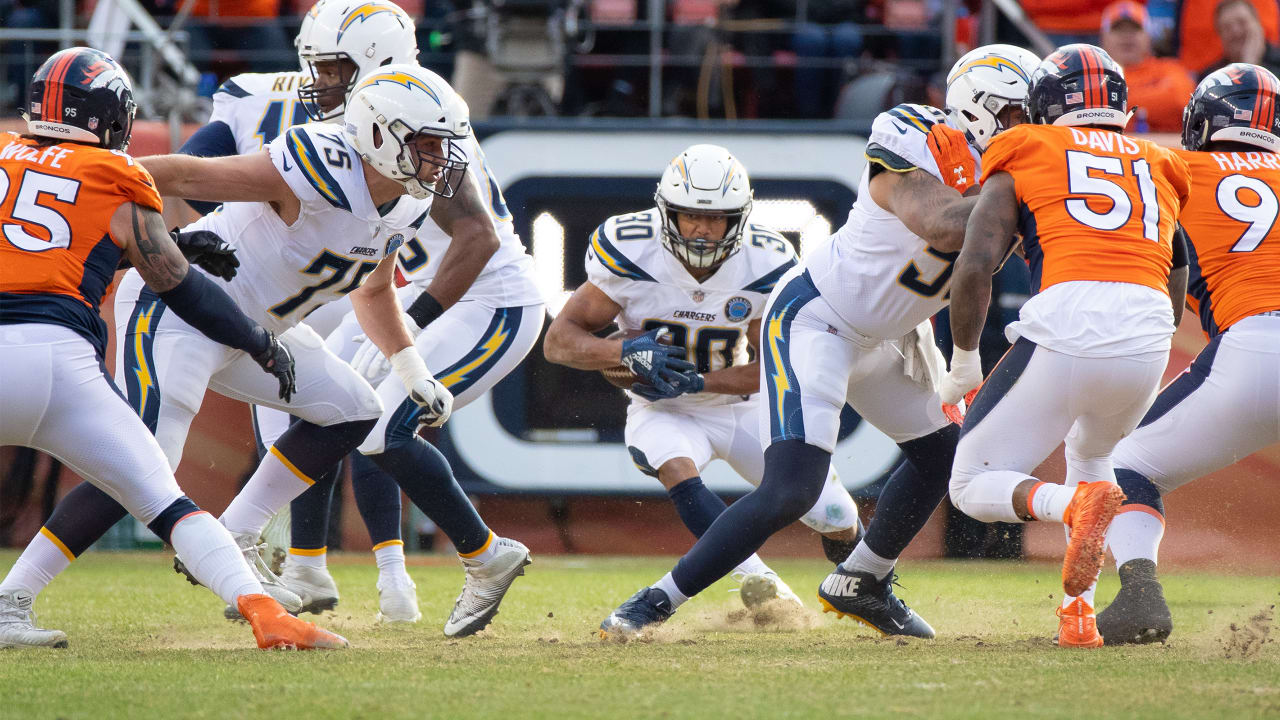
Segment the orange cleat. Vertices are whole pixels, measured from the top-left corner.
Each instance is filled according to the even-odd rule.
[[[1062,574],[1064,592],[1070,596],[1081,596],[1096,579],[1100,571],[1105,549],[1105,535],[1110,523],[1127,497],[1117,484],[1101,481],[1079,484],[1064,515],[1064,522],[1070,529],[1070,538],[1063,563]]]
[[[260,649],[339,649],[348,647],[348,642],[345,638],[289,615],[277,601],[265,594],[240,595],[236,603],[241,616],[249,622]]]
[[[1060,621],[1057,642],[1060,647],[1096,648],[1103,646],[1104,640],[1097,630],[1095,614],[1093,608],[1082,599],[1078,597],[1065,608],[1059,607],[1057,611]]]

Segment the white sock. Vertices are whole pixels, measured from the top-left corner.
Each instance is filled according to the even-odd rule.
[[[676,584],[670,571],[661,579],[651,587],[662,590],[670,600],[673,611],[688,600],[689,598],[682,593]]]
[[[1053,522],[1063,522],[1063,517],[1076,491],[1076,487],[1042,482],[1034,486],[1031,491],[1029,502],[1031,513],[1037,520]]]
[[[273,445],[242,490],[236,496],[221,517],[223,523],[232,533],[258,535],[272,516],[314,483],[302,473],[276,449]]]
[[[888,574],[892,572],[896,564],[896,558],[891,559],[882,557],[870,550],[865,541],[858,543],[854,550],[846,560],[840,564],[842,568],[850,572],[870,572],[879,580],[883,580]]]
[[[327,569],[327,547],[318,549],[304,549],[290,548],[288,552],[289,556],[288,563],[318,569]]]
[[[482,563],[486,563],[494,557],[495,554],[497,537],[491,530],[489,536],[484,545],[480,549],[467,554],[459,553],[459,557],[471,560],[476,560]]]
[[[407,570],[406,566],[403,540],[390,540],[373,547],[376,563],[379,570],[379,583],[384,579],[398,578],[402,576],[407,577]]]
[[[1009,471],[985,471],[972,476],[966,481],[958,482],[954,474],[951,483],[951,500],[955,506],[967,515],[983,522],[1004,522],[1019,523],[1023,521],[1014,510],[1012,500],[1015,488],[1024,481],[1032,478],[1024,473]]]
[[[186,567],[197,580],[229,604],[235,606],[238,596],[263,593],[263,588],[246,563],[241,552],[226,528],[206,512],[201,511],[186,516],[178,521],[171,531],[170,542]]]
[[[1062,608],[1066,608],[1078,597],[1084,600],[1087,605],[1091,608],[1095,608],[1094,601],[1096,586],[1096,580],[1081,596],[1064,596]]]
[[[1158,550],[1165,528],[1163,521],[1145,506],[1130,505],[1121,508],[1121,512],[1113,519],[1106,536],[1107,544],[1115,559],[1117,567],[1133,559],[1143,558],[1158,562]]]
[[[62,542],[45,527],[41,527],[39,531],[28,544],[0,585],[0,593],[24,588],[36,596],[59,574],[68,567],[75,558]]]
[[[774,572],[763,561],[758,555],[753,553],[749,558],[741,563],[735,568],[734,573],[739,572],[747,574],[765,574]]]

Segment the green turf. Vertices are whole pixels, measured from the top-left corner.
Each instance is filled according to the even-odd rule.
[[[254,650],[247,626],[224,622],[216,598],[181,581],[159,554],[90,553],[36,603],[43,624],[68,631],[70,649],[0,651],[0,718],[234,717],[505,717],[691,717],[1086,717],[1280,717],[1280,650],[1270,641],[1244,659],[1234,650],[1248,620],[1277,602],[1280,579],[1167,571],[1164,580],[1178,627],[1168,645],[1067,651],[1051,645],[1058,588],[1056,568],[1040,565],[911,562],[903,568],[901,595],[940,631],[937,642],[882,640],[860,626],[812,611],[758,630],[722,582],[685,606],[651,642],[601,643],[593,628],[616,604],[669,568],[671,559],[540,557],[515,586],[490,631],[469,640],[447,640],[439,629],[462,581],[457,565],[447,561],[412,566],[425,619],[415,627],[376,626],[376,571],[363,555],[339,560],[332,568],[342,590],[341,606],[321,622],[353,641],[348,652],[268,653]],[[808,602],[827,567],[815,561],[778,561],[774,565]],[[1111,573],[1098,597],[1109,597],[1117,586]],[[0,562],[8,568],[15,553],[3,552]]]

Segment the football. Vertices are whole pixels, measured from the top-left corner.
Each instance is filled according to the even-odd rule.
[[[624,365],[618,365],[600,370],[600,372],[607,381],[619,388],[628,389],[635,383],[640,382],[640,378]],[[632,329],[634,330],[618,330],[610,334],[606,339],[633,338],[650,331],[646,330]],[[670,332],[658,334],[658,342],[670,346],[671,340]]]

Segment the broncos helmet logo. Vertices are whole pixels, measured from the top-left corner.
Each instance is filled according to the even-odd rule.
[[[435,90],[415,76],[399,71],[376,73],[370,76],[356,88],[356,92],[381,83],[388,83],[402,86],[410,90],[418,89],[425,93],[438,105],[443,105]]]
[[[369,18],[379,14],[388,13],[396,15],[403,11],[392,5],[373,2],[362,4],[351,10],[339,25],[337,39],[340,43],[345,32],[358,22],[362,23]]]

